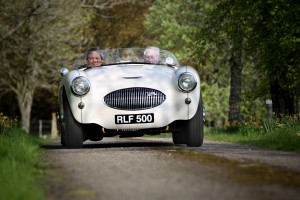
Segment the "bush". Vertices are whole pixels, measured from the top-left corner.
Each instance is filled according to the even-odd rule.
[[[228,131],[231,132],[239,132],[246,135],[254,132],[263,134],[266,133],[271,133],[276,131],[281,128],[293,127],[300,123],[296,115],[291,116],[287,116],[281,115],[280,116],[276,116],[272,118],[264,119],[259,118],[252,116],[248,116],[244,121],[240,122],[234,122],[230,124],[229,123],[225,124],[224,128]]]
[[[17,121],[16,117],[15,119],[11,119],[8,117],[3,115],[3,113],[0,113],[0,134],[5,134],[3,133],[7,132],[7,130],[11,128],[15,125],[16,125]]]

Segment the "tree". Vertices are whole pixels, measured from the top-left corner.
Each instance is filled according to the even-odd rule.
[[[151,37],[155,45],[174,51],[177,56],[182,62],[197,67],[203,81],[207,83],[203,89],[204,104],[207,100],[207,113],[214,114],[209,119],[219,121],[225,121],[224,114],[228,109],[224,107],[227,101],[223,100],[227,93],[229,82],[225,79],[229,77],[220,73],[226,72],[227,66],[231,63],[231,76],[229,108],[229,116],[230,121],[238,121],[239,119],[242,83],[243,55],[243,42],[244,40],[242,27],[235,23],[230,21],[230,17],[235,13],[231,12],[232,7],[227,6],[224,11],[222,6],[213,1],[205,1],[201,0],[195,1],[184,1],[175,0],[171,2],[164,0],[157,0],[151,8],[145,22],[147,32]],[[216,107],[222,107],[217,114],[212,109]],[[164,17],[157,18],[162,12]],[[212,90],[216,92],[207,91],[205,90]]]
[[[245,64],[250,59],[251,55],[245,53],[247,45],[247,37],[248,29],[244,14],[244,8],[243,3],[238,3],[234,0],[224,0],[213,4],[211,9],[206,12],[207,17],[204,20],[204,25],[200,30],[198,34],[198,44],[202,45],[207,43],[216,45],[218,50],[219,49],[223,50],[226,63],[230,65],[230,86],[229,109],[228,121],[232,123],[236,121],[240,121],[241,98],[243,69]]]
[[[258,70],[268,76],[269,86],[269,92],[272,98],[273,104],[273,111],[278,115],[282,114],[289,115],[299,112],[299,93],[300,83],[299,79],[300,73],[299,60],[299,34],[300,30],[299,25],[299,4],[292,0],[280,0],[264,1],[256,0],[252,1],[242,0],[224,0],[219,2],[213,12],[207,14],[212,17],[207,23],[212,24],[210,31],[214,30],[213,26],[218,27],[227,34],[232,44],[235,63],[239,64],[239,57],[242,58],[245,56],[235,56],[241,53],[247,54],[247,57],[256,57],[255,63]],[[215,23],[215,19],[220,19],[219,23]]]
[[[135,3],[135,1],[129,0],[82,0],[81,2],[81,6],[87,8],[95,8],[99,10],[104,11],[111,9],[117,6],[124,6],[122,5],[127,4],[133,2]]]
[[[150,0],[146,1],[131,1],[133,0],[121,1],[117,0],[115,1],[107,1],[111,4],[100,4],[100,1],[92,1],[90,5],[86,5],[83,7],[87,10],[95,10],[95,15],[92,20],[89,27],[85,31],[86,38],[92,38],[89,42],[89,46],[96,46],[102,48],[113,48],[117,47],[121,48],[130,47],[140,47],[145,45],[145,40],[144,35],[145,29],[143,25],[144,19],[149,7],[153,3]]]
[[[196,48],[194,38],[195,33],[201,24],[198,23],[198,17],[201,16],[201,5],[202,1],[197,1],[189,0],[185,1],[175,0],[171,1],[163,0],[156,0],[153,5],[149,8],[149,12],[146,16],[144,24],[146,29],[145,33],[145,37],[147,37],[148,44],[152,46],[152,45],[172,51],[183,64],[192,64],[195,68],[199,62],[199,58],[194,55]]]
[[[257,64],[260,70],[267,74],[269,81],[269,90],[272,98],[273,106],[273,111],[278,115],[282,114],[291,115],[300,112],[299,103],[300,89],[300,58],[299,54],[300,50],[300,38],[299,34],[300,30],[299,22],[300,20],[299,5],[296,1],[290,0],[284,0],[262,1],[254,0],[256,1],[248,1],[247,6],[245,10],[245,14],[251,14],[247,20],[251,31],[249,34],[249,49],[254,52],[259,52],[259,56]]]
[[[0,89],[2,96],[7,92],[12,92],[16,95],[21,115],[21,125],[28,133],[30,126],[30,116],[32,103],[35,92],[37,88],[42,88],[50,90],[55,90],[57,80],[58,69],[69,61],[70,57],[74,56],[74,50],[83,43],[82,32],[81,30],[89,18],[89,14],[83,12],[79,2],[70,3],[69,1],[59,0],[50,1],[34,0],[29,0],[23,1],[19,0],[12,2],[2,1],[0,5],[1,12],[0,17],[2,22],[0,27],[1,39],[1,48]]]

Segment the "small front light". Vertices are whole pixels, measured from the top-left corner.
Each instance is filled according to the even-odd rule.
[[[71,86],[74,93],[80,96],[84,95],[89,92],[90,88],[90,83],[88,79],[84,77],[80,76],[75,78],[72,80],[72,82]]]
[[[184,72],[186,73],[182,73],[179,77],[178,81],[178,85],[181,90],[185,92],[189,92],[195,89],[195,88],[197,84],[197,83],[196,79],[192,73]]]

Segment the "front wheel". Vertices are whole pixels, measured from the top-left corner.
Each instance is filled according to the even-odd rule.
[[[67,96],[64,96],[63,100],[64,112],[63,125],[63,129],[62,133],[63,133],[61,140],[62,138],[62,143],[68,148],[81,148],[83,144],[83,125],[78,122],[77,122],[73,116],[70,106],[66,97]]]
[[[184,127],[186,139],[186,142],[187,146],[196,147],[198,147],[202,145],[203,143],[204,132],[203,121],[203,111],[202,98],[200,98],[198,108],[194,117],[186,122]]]
[[[185,141],[187,145],[187,146],[194,147],[198,147],[202,145],[203,143],[204,132],[203,121],[203,111],[202,98],[200,98],[198,106],[198,108],[194,117],[189,120],[185,121],[183,121],[183,130],[185,137]]]
[[[196,113],[194,117],[189,120],[178,120],[174,126],[174,130],[172,131],[172,135],[174,144],[185,144],[188,146],[194,147],[198,147],[202,145],[203,144],[204,130],[203,131],[204,118],[203,113],[202,98],[200,98],[200,99]]]

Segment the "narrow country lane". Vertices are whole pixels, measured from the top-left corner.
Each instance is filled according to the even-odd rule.
[[[298,199],[300,194],[300,154],[268,150],[227,143],[220,143],[205,141],[201,148],[191,148],[181,145],[174,145],[170,139],[135,138],[131,139],[107,138],[97,143],[86,142],[83,149],[63,149],[58,142],[43,148],[43,159],[47,161],[50,166],[47,172],[46,186],[48,190],[48,200],[60,199],[64,200],[75,199],[123,200],[127,199],[146,200],[166,199],[181,200],[204,199],[208,200],[219,199],[229,200],[234,199]]]

